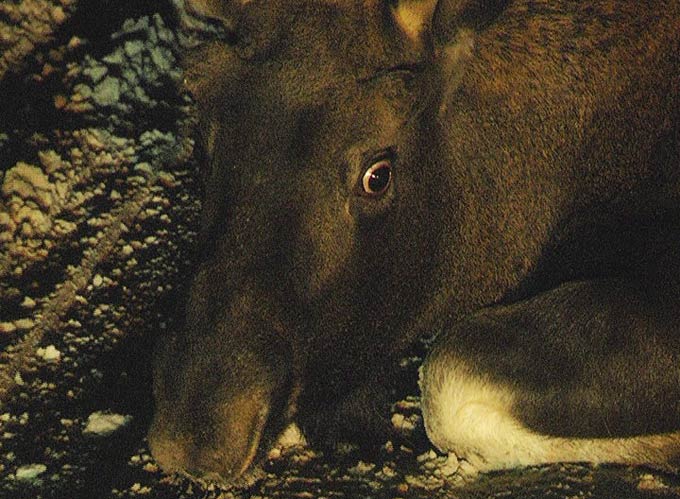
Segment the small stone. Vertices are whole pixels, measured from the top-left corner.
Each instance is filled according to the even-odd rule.
[[[637,488],[642,491],[657,491],[667,489],[668,485],[664,483],[661,478],[650,473],[647,473],[640,476],[639,481]]]
[[[8,322],[0,322],[0,334],[9,334],[15,332],[17,328],[14,323]]]
[[[59,110],[64,109],[68,103],[68,99],[62,94],[58,94],[53,97],[54,106],[55,108]]]
[[[91,98],[93,91],[91,87],[83,83],[81,83],[74,86],[73,90],[74,92],[71,98],[72,102],[82,102]]]
[[[96,274],[93,279],[93,285],[96,287],[100,287],[103,283],[103,278],[100,274]]]
[[[124,49],[126,55],[132,59],[136,58],[144,49],[144,42],[140,40],[133,40],[125,42]]]
[[[27,309],[31,309],[35,308],[36,304],[35,300],[28,296],[25,296],[20,306]]]
[[[40,206],[44,208],[49,208],[53,201],[51,193],[53,187],[44,172],[38,167],[22,162],[18,162],[15,166],[9,169],[5,174],[4,181],[2,185],[2,193],[5,197],[9,197],[14,194],[24,200],[30,199],[36,202]]]
[[[146,463],[143,467],[142,469],[146,472],[151,473],[155,473],[159,471],[159,468],[156,464],[152,463]]]
[[[137,164],[134,166],[134,171],[142,173],[147,176],[149,176],[153,175],[153,170],[150,164],[146,162],[142,162]]]
[[[65,21],[67,17],[62,7],[61,6],[57,6],[52,9],[51,14],[52,19],[54,20],[56,24],[61,24]]]
[[[33,320],[29,318],[25,318],[17,320],[14,323],[17,329],[22,330],[27,330],[32,328],[35,324]]]
[[[403,482],[399,484],[398,484],[396,488],[396,491],[400,494],[405,494],[407,493],[409,489],[409,485],[407,483],[403,483]]]
[[[92,97],[95,102],[96,103],[101,106],[110,106],[119,102],[121,90],[120,81],[116,78],[108,76],[106,78],[96,85],[93,91]]]
[[[118,50],[102,58],[102,61],[110,65],[115,66],[119,66],[123,64],[125,60],[123,52],[120,50]]]
[[[445,461],[440,465],[439,469],[444,476],[448,477],[452,476],[456,474],[460,468],[460,462],[455,454],[449,453],[446,457]]]
[[[417,457],[416,459],[418,463],[422,463],[426,461],[433,460],[437,458],[437,454],[432,450],[429,450],[429,451],[418,456]]]
[[[160,184],[167,188],[171,188],[176,186],[176,180],[174,176],[169,172],[161,171],[158,175],[158,180]]]
[[[29,465],[20,466],[16,471],[15,476],[17,480],[25,482],[30,482],[35,481],[36,478],[47,470],[46,466],[42,464],[27,464]]]
[[[374,469],[376,465],[372,463],[367,463],[360,460],[356,465],[352,467],[347,470],[350,475],[359,476],[365,475],[369,473]]]
[[[67,45],[68,48],[72,50],[78,48],[82,45],[82,39],[76,36],[72,36]]]
[[[48,362],[55,362],[60,360],[61,356],[61,352],[53,345],[49,345],[43,349],[42,347],[37,349],[37,356]]]
[[[101,65],[95,65],[84,69],[83,73],[90,78],[92,82],[96,84],[102,80],[106,76],[108,72],[108,67]]]
[[[87,436],[94,436],[105,437],[110,435],[130,423],[132,417],[128,415],[112,414],[108,414],[98,411],[91,414],[88,418],[83,434]]]

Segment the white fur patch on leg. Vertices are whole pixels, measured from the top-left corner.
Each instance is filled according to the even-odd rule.
[[[539,434],[527,428],[514,417],[515,388],[491,382],[483,377],[475,374],[461,361],[453,362],[441,354],[439,358],[427,359],[420,372],[421,403],[426,432],[432,443],[443,452],[451,452],[468,462],[479,472],[559,462],[574,462],[642,464],[665,468],[680,455],[680,432],[654,435],[646,435],[624,438],[598,438],[588,439],[555,437]]]
[[[434,445],[442,451],[454,451],[458,457],[463,458],[480,471],[515,467],[546,461],[546,439],[524,428],[511,414],[514,396],[511,390],[473,376],[461,365],[452,368],[436,362],[429,362],[421,369],[420,384],[422,395],[422,408],[427,434]]]

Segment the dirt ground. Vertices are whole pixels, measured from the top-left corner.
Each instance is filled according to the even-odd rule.
[[[227,491],[162,473],[149,454],[144,437],[152,412],[150,360],[153,339],[173,329],[194,257],[200,200],[199,172],[192,134],[192,101],[179,88],[181,77],[177,57],[180,46],[191,41],[178,28],[178,17],[166,2],[47,0],[0,3],[0,306],[0,498],[336,498],[611,497],[680,497],[680,476],[646,469],[569,464],[486,475],[473,482],[460,483],[456,458],[438,455],[427,443],[420,416],[415,375],[427,347],[419,344],[400,363],[402,378],[395,392],[391,419],[400,436],[367,453],[347,443],[325,454],[305,446],[275,448],[270,454],[263,478],[248,490]]]

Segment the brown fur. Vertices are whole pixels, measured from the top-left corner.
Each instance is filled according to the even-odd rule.
[[[188,297],[186,328],[173,342],[163,339],[157,358],[156,387],[157,414],[149,437],[153,452],[164,467],[233,482],[253,463],[286,422],[295,417],[314,441],[329,441],[353,433],[377,435],[383,384],[395,357],[419,336],[436,330],[461,331],[460,320],[479,310],[518,303],[518,315],[494,325],[509,334],[520,334],[539,294],[573,281],[612,277],[667,297],[674,293],[679,229],[680,5],[675,1],[496,1],[428,0],[399,13],[400,4],[387,1],[252,0],[248,2],[193,0],[192,9],[218,21],[230,34],[221,41],[209,42],[187,58],[186,83],[197,98],[208,159],[203,238],[206,254]],[[544,299],[544,317],[561,316],[560,321],[531,327],[583,343],[582,333],[609,335],[611,322],[592,320],[613,307],[605,289],[594,286],[598,306],[580,313],[557,300]],[[381,198],[362,195],[360,178],[372,159],[383,153],[393,158],[393,183]],[[558,395],[555,410],[547,411],[548,399],[539,397],[512,409],[521,423],[548,432],[562,419]],[[644,414],[666,430],[679,428],[675,392]],[[667,338],[673,328],[623,320],[626,333],[613,339],[612,352],[623,337]],[[642,361],[633,348],[629,376],[662,377],[656,355]],[[466,355],[483,357],[498,335],[491,328]],[[607,363],[609,351],[590,351],[586,341],[582,358]],[[621,407],[645,407],[644,393],[634,391]],[[442,334],[439,351],[456,350],[456,334]],[[518,366],[532,359],[513,354]],[[595,419],[613,408],[605,403]],[[495,375],[491,361],[483,374]],[[589,326],[571,327],[581,319]]]

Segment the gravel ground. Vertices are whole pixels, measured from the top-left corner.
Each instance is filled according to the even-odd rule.
[[[0,112],[0,498],[199,498],[262,497],[298,498],[551,497],[680,497],[680,477],[637,468],[560,465],[487,475],[463,484],[457,471],[467,463],[439,455],[429,446],[422,427],[415,375],[427,345],[419,345],[401,361],[402,377],[395,392],[391,419],[400,436],[367,454],[348,444],[326,455],[302,445],[293,428],[270,454],[265,477],[248,490],[224,491],[161,473],[149,454],[144,437],[152,410],[149,361],[154,337],[172,328],[184,285],[191,270],[200,204],[199,172],[191,136],[193,126],[191,100],[179,90],[178,46],[188,41],[177,30],[177,17],[165,2],[97,1],[28,2],[1,5]]]

